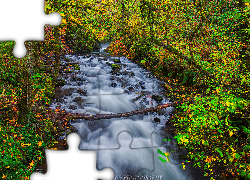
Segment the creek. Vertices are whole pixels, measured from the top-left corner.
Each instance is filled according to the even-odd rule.
[[[157,112],[137,115],[126,117],[108,119],[96,121],[90,121],[83,119],[78,120],[71,123],[81,137],[81,143],[79,147],[82,150],[97,150],[97,169],[102,169],[106,167],[112,168],[115,173],[115,180],[124,179],[128,180],[137,179],[141,179],[184,180],[199,179],[200,175],[194,168],[187,165],[185,169],[179,168],[183,161],[177,156],[184,153],[178,147],[174,145],[175,141],[171,135],[165,128],[165,123],[170,119],[170,113],[175,109],[172,107],[168,107]],[[67,55],[61,61],[61,71],[59,76],[63,83],[56,90],[56,97],[49,108],[53,109],[60,108],[69,113],[100,114],[123,113],[148,108],[162,104],[166,104],[170,101],[165,95],[163,86],[165,82],[158,80],[149,72],[140,67],[127,58],[123,57],[114,57],[104,53],[92,54],[79,56],[73,55]],[[166,152],[174,151],[169,157],[170,161],[163,164],[158,157],[157,149]],[[172,139],[170,141],[162,141],[166,138]],[[101,52],[106,48],[102,48]],[[122,133],[118,136],[121,131]]]

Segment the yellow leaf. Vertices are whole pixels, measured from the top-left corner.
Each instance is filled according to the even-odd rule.
[[[38,143],[38,147],[40,147],[42,145],[42,141],[39,141]]]
[[[8,178],[6,177],[8,176],[3,174],[2,179]]]
[[[226,104],[228,107],[232,104],[228,101],[227,100]]]
[[[30,162],[30,167],[34,166],[34,161],[32,160],[31,164]]]
[[[66,19],[62,19],[62,24],[66,24]]]
[[[171,155],[167,152],[166,151],[165,156],[169,156]]]
[[[230,131],[229,132],[230,137],[234,134],[232,133],[234,132]]]

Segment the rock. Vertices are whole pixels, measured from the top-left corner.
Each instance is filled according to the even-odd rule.
[[[75,75],[73,75],[70,80],[71,81],[76,81],[76,79]]]
[[[84,104],[83,104],[85,101],[85,99],[81,99],[77,101],[77,103],[81,109],[84,109]]]
[[[164,99],[160,96],[156,95],[152,95],[152,99],[153,99],[158,103],[162,101]]]
[[[81,81],[76,83],[78,84],[78,86],[84,85],[83,84],[83,82]]]
[[[71,105],[70,104],[69,109],[73,109],[73,110],[77,109],[77,106],[73,105]]]
[[[122,62],[118,59],[114,59],[114,62],[116,63],[120,63]]]
[[[123,70],[122,75],[128,75],[130,73],[128,71],[124,71]]]
[[[59,87],[55,87],[55,93],[60,93],[61,92],[61,88]]]
[[[113,82],[112,84],[111,82],[111,85],[112,87],[116,87],[117,85],[117,84]]]
[[[128,90],[124,90],[124,93],[129,93],[129,91]]]
[[[111,75],[114,75],[118,76],[122,73],[119,72],[119,69],[115,70],[112,70],[111,73],[110,71]]]
[[[63,95],[68,96],[70,96],[74,93],[75,89],[73,88],[69,88],[71,89],[64,89],[63,91]]]
[[[155,123],[160,123],[160,119],[157,117],[155,117],[154,120]]]
[[[117,64],[113,64],[111,65],[112,69],[112,70],[116,70],[120,69],[120,66]]]
[[[141,86],[145,84],[145,82],[144,81],[140,81],[139,84]]]
[[[87,90],[84,90],[81,89],[77,90],[77,94],[78,93],[81,95],[87,96]]]
[[[113,65],[111,63],[107,62],[105,63],[109,66]]]
[[[144,95],[150,95],[150,92],[148,91],[142,91],[140,92]]]
[[[81,97],[77,97],[72,101],[75,102],[76,102],[82,99]]]
[[[116,78],[116,76],[112,76],[111,75],[110,80],[115,80]]]
[[[56,102],[65,103],[65,100],[64,99],[56,98],[55,100]]]
[[[133,91],[135,89],[133,87],[129,87],[128,89],[129,91]]]
[[[56,81],[56,85],[54,86],[61,86],[66,85],[66,81],[63,79],[57,79]]]

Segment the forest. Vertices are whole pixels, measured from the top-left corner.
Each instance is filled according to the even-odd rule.
[[[0,174],[2,179],[28,179],[35,168],[45,158],[43,152],[45,148],[52,148],[58,141],[61,131],[55,118],[55,112],[48,108],[55,94],[55,86],[58,82],[57,78],[60,70],[60,59],[67,54],[80,54],[89,53],[98,48],[100,43],[111,41],[110,46],[105,50],[111,54],[117,54],[127,57],[136,63],[153,72],[154,76],[165,81],[166,96],[171,98],[172,102],[177,102],[172,118],[168,123],[175,127],[175,137],[179,146],[184,148],[188,151],[188,155],[182,158],[188,163],[195,167],[201,167],[205,172],[205,176],[215,179],[250,179],[250,123],[249,119],[250,107],[250,65],[249,61],[250,49],[249,43],[250,25],[250,0],[186,0],[101,0],[97,1],[85,0],[45,0],[45,13],[59,12],[62,17],[61,26],[45,26],[45,41],[34,41],[24,43],[29,51],[23,59],[16,59],[12,53],[14,45],[14,41],[0,42],[0,145],[0,154],[1,158],[0,167]],[[170,154],[159,151],[159,157],[162,161],[164,166]]]

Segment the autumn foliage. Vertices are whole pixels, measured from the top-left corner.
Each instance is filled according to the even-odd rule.
[[[185,159],[187,164],[203,168],[210,179],[231,179],[250,178],[249,145],[249,137],[250,133],[249,122],[250,103],[249,96],[250,79],[249,50],[249,13],[250,9],[249,0],[242,0],[232,1],[228,0],[208,1],[154,0],[103,0],[99,1],[77,0],[54,1],[45,0],[45,13],[58,12],[62,15],[62,23],[59,27],[45,26],[45,42],[28,42],[26,45],[30,53],[23,59],[17,59],[12,56],[13,42],[0,42],[0,69],[1,67],[0,80],[0,132],[1,150],[0,155],[4,158],[0,165],[3,179],[27,179],[37,163],[42,160],[42,149],[53,146],[57,132],[56,122],[48,108],[50,101],[53,97],[55,81],[59,71],[60,59],[64,54],[75,53],[79,54],[92,51],[97,47],[99,42],[113,41],[107,50],[111,53],[123,55],[150,70],[158,77],[165,81],[166,96],[177,102],[175,113],[169,123],[174,125],[176,129],[174,136],[180,146],[184,148],[189,152]],[[159,158],[166,161],[171,154],[159,151]]]

